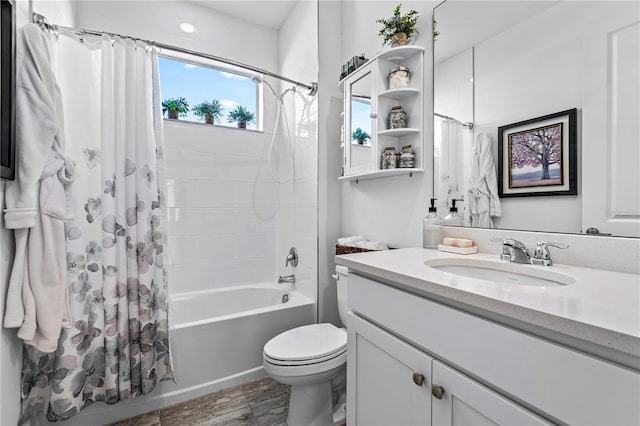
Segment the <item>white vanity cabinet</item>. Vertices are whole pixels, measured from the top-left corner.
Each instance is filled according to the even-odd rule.
[[[382,426],[397,425],[431,425],[431,382],[433,358],[366,321],[350,313],[348,319],[348,366],[347,371],[348,379],[347,425],[378,425]]]
[[[432,425],[550,425],[545,420],[421,351],[354,314],[349,314],[348,339],[349,366],[356,366],[348,369],[348,424],[365,425],[405,425],[409,426]]]
[[[640,425],[640,372],[526,333],[447,304],[401,290],[402,286],[396,286],[361,276],[356,272],[349,275],[348,297],[350,310],[348,321],[348,425],[412,425],[435,424],[439,425],[468,424],[537,425],[561,423],[580,425]],[[415,373],[424,376],[424,380],[414,380]]]
[[[340,86],[344,92],[344,176],[339,178],[354,181],[403,174],[412,174],[424,171],[423,159],[424,119],[424,47],[410,45],[397,47],[381,52],[340,82]],[[410,145],[415,153],[415,168],[381,169],[381,154],[385,147],[394,147],[398,153],[406,145]],[[408,87],[390,88],[389,81],[389,72],[399,66],[409,68],[411,76]],[[406,128],[389,128],[389,114],[393,106],[401,106],[406,114]],[[359,129],[370,137],[359,142],[354,136]]]
[[[493,425],[548,425],[552,424],[512,401],[441,362],[436,360],[433,364],[433,372],[434,394],[432,398],[432,425],[472,425],[476,426]]]

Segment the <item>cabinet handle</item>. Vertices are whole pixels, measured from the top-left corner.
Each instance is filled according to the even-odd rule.
[[[432,394],[436,399],[440,400],[442,399],[445,392],[444,388],[442,386],[436,385],[432,385]]]
[[[413,381],[417,386],[421,387],[423,384],[425,379],[424,375],[416,372],[416,373],[413,374]]]

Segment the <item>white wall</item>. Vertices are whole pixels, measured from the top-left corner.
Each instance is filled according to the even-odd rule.
[[[319,115],[319,141],[318,230],[319,236],[318,271],[320,303],[319,321],[340,325],[337,308],[335,280],[331,277],[335,272],[335,245],[341,234],[341,186],[337,178],[341,175],[342,158],[340,148],[340,129],[342,122],[340,114],[343,110],[343,95],[337,84],[342,62],[341,52],[339,46],[343,43],[342,30],[342,1],[323,1],[318,2],[318,26],[320,30],[320,36],[318,40],[318,51],[320,68],[318,77],[320,90],[318,95]]]
[[[0,425],[16,425],[20,414],[20,378],[22,362],[22,344],[17,338],[15,329],[2,329],[0,339]],[[35,1],[17,0],[16,21],[18,27],[30,22],[32,9],[47,16],[51,22],[72,26],[75,24],[76,6],[74,2],[64,1]],[[4,313],[6,292],[14,254],[13,232],[8,230],[4,226],[3,214],[0,215],[0,318],[4,318]],[[5,183],[0,181],[0,211],[4,210],[4,193]]]
[[[313,300],[318,302],[318,160],[318,96],[308,96],[306,89],[298,88],[299,92],[294,95],[288,94],[283,98],[295,154],[295,173],[289,182],[279,184],[280,207],[279,218],[279,235],[276,262],[278,274],[283,275],[295,274],[296,278],[295,288]],[[298,1],[279,30],[279,74],[307,83],[318,81],[318,57],[317,4],[313,1]],[[278,154],[276,159],[279,166],[277,175],[282,181],[288,174],[291,167],[291,155],[287,146],[288,142],[284,133],[280,133],[275,142]],[[299,265],[295,268],[285,266],[285,259],[291,247],[296,247],[299,255]],[[282,90],[290,88],[291,84],[284,82],[280,85]]]
[[[417,10],[420,15],[418,26],[420,34],[415,44],[425,47],[425,71],[424,116],[426,117],[423,132],[423,163],[426,167],[424,173],[414,174],[412,178],[407,175],[355,182],[341,182],[341,197],[342,235],[362,235],[369,239],[386,241],[390,245],[396,247],[418,246],[422,244],[422,220],[427,212],[428,199],[432,196],[432,175],[433,129],[431,117],[433,113],[432,56],[432,38],[431,23],[433,7],[439,2],[431,1],[404,1],[400,12],[406,13],[411,9]],[[343,1],[342,6],[342,46],[341,65],[351,57],[363,53],[369,59],[383,49],[382,40],[377,34],[382,25],[375,23],[377,19],[390,17],[398,2],[392,1],[364,2],[360,1]],[[334,78],[333,84],[337,86],[340,67],[332,69]]]
[[[183,1],[119,1],[97,0],[78,2],[78,25],[84,28],[107,31],[151,40],[211,54],[271,70],[278,69],[278,36],[276,30],[253,24],[199,5]],[[188,22],[197,26],[197,32],[193,34],[185,34],[179,28],[180,22]]]

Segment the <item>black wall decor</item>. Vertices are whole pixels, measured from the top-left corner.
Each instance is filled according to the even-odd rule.
[[[0,178],[11,180],[15,179],[15,158],[16,154],[15,137],[15,66],[15,0],[0,0]]]

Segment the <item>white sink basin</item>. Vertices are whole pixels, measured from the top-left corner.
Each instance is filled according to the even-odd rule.
[[[498,260],[494,261],[481,259],[461,258],[448,258],[446,259],[433,259],[424,262],[426,266],[451,274],[497,282],[520,285],[535,286],[552,286],[567,285],[575,283],[575,279],[568,275],[551,270],[547,267],[541,267],[507,262]]]

